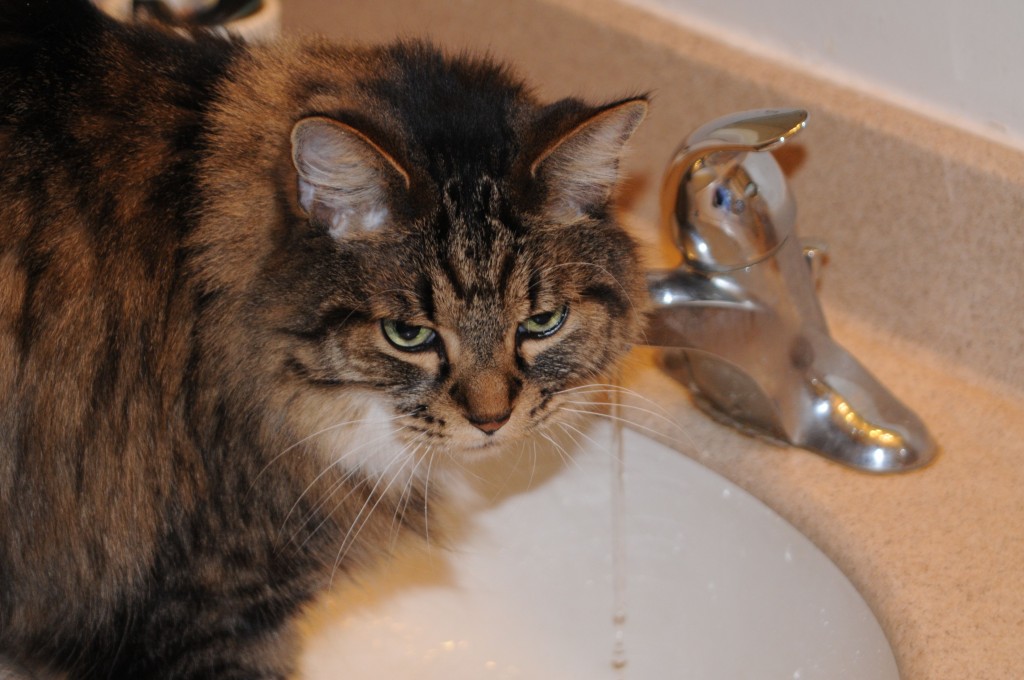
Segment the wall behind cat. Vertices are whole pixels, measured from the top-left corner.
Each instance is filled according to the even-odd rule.
[[[799,0],[621,0],[658,13],[672,21],[707,34],[734,47],[812,72],[813,74],[1013,146],[1024,149],[1024,90],[1019,85],[1019,67],[1024,61],[1024,43],[1018,37],[1024,22],[1024,4],[1016,0],[866,0],[851,3]]]

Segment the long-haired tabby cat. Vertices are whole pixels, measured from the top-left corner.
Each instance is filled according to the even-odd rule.
[[[543,105],[504,68],[485,60],[446,56],[421,43],[349,50],[318,40],[261,46],[115,23],[83,0],[5,0],[0,11],[0,656],[5,664],[78,678],[281,678],[295,667],[290,621],[333,577],[371,561],[389,546],[395,523],[409,534],[423,533],[428,508],[443,491],[437,482],[463,458],[490,454],[556,422],[568,391],[600,380],[640,334],[645,295],[634,244],[609,212],[621,149],[646,112],[643,97],[593,107],[573,98]]]

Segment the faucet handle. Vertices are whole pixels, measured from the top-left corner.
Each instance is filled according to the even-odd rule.
[[[777,147],[806,126],[808,118],[807,111],[796,109],[763,109],[733,113],[711,121],[697,129],[688,137],[684,148],[702,155],[712,151],[769,151]]]
[[[662,193],[662,218],[672,233],[687,265],[695,269],[709,271],[728,271],[751,265],[770,256],[792,232],[795,219],[795,209],[784,175],[770,153],[761,153],[778,147],[807,125],[808,113],[802,110],[772,109],[733,113],[705,124],[690,135],[674,156],[666,173]]]

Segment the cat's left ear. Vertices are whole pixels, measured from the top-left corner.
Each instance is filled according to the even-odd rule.
[[[327,225],[335,239],[350,233],[374,230],[386,223],[390,215],[389,187],[396,184],[408,189],[410,177],[397,161],[363,133],[348,125],[325,117],[314,116],[300,120],[293,128],[291,135],[293,163],[298,172],[299,205],[312,218]]]
[[[570,221],[604,207],[610,199],[618,178],[619,161],[625,144],[645,117],[648,107],[647,98],[637,98],[614,104],[599,110],[551,143],[539,154],[530,167],[531,177],[543,179],[548,186],[548,210],[553,212],[558,219]]]

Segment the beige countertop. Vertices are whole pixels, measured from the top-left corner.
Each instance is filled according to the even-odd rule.
[[[655,367],[654,352],[642,348],[634,354],[624,385],[659,403],[689,436],[661,439],[750,491],[804,533],[843,570],[874,611],[892,645],[902,677],[907,680],[939,678],[1015,678],[1024,670],[1024,397],[950,365],[947,360],[873,331],[851,319],[829,315],[834,336],[925,420],[941,448],[932,466],[902,475],[877,476],[852,470],[800,449],[779,447],[745,436],[706,417],[693,406],[686,389]],[[654,418],[644,424],[662,432],[667,429]]]

